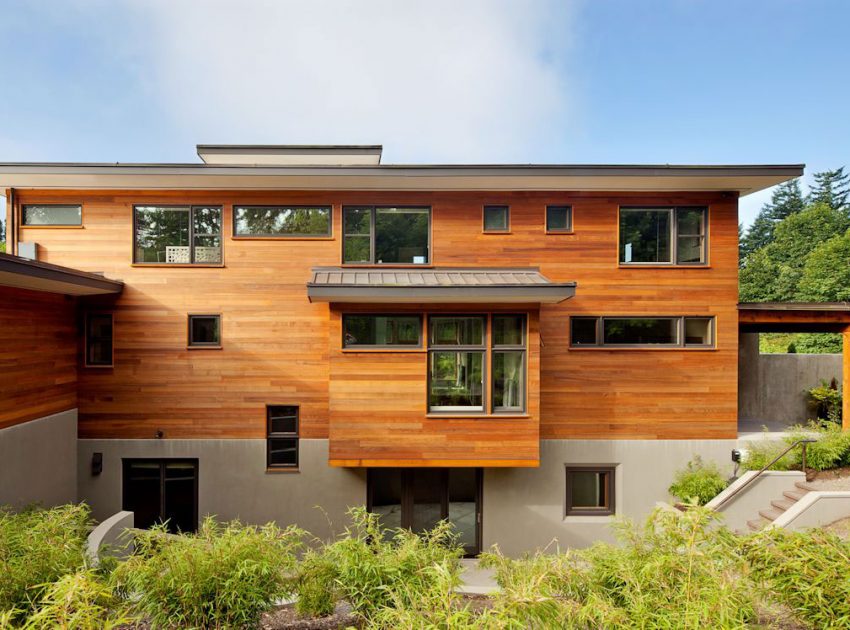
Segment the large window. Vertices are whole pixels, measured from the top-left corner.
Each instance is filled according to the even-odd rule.
[[[294,237],[327,237],[331,235],[331,207],[293,206],[284,207],[276,206],[234,206],[234,235],[238,237],[275,237],[279,238]]]
[[[697,265],[706,263],[706,240],[707,208],[679,207],[677,208],[621,208],[619,225],[620,245],[619,261],[623,264],[664,264]]]
[[[68,227],[78,227],[82,225],[82,207],[78,205],[54,204],[27,204],[22,206],[21,214],[22,225],[26,227],[39,226]]]
[[[299,407],[292,405],[267,405],[267,467],[271,469],[292,469],[298,467],[299,442]]]
[[[430,209],[423,207],[344,207],[343,212],[343,263],[350,264],[427,264],[430,260]]]
[[[198,459],[123,459],[123,490],[122,509],[134,512],[134,526],[143,529],[165,522],[169,532],[174,533],[196,531],[198,519]]]
[[[84,366],[89,367],[113,367],[113,316],[108,313],[87,313],[85,324],[85,359]]]
[[[205,206],[136,206],[134,210],[135,240],[134,263],[186,264],[219,264],[222,260],[221,229],[221,208]]]
[[[520,412],[524,410],[525,396],[525,317],[521,315],[493,315],[492,320],[492,397],[492,408],[494,412],[507,411]]]
[[[417,315],[391,315],[345,314],[343,318],[343,346],[347,348],[366,347],[421,347],[421,317]]]
[[[566,516],[585,515],[591,515],[598,516],[614,514],[614,467],[576,466],[567,466],[566,471],[566,507],[565,512]]]
[[[714,347],[714,317],[588,317],[571,317],[571,345],[575,347],[592,347],[643,346],[694,347],[703,348]]]

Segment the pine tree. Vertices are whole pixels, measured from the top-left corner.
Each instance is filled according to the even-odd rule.
[[[806,204],[800,188],[799,177],[776,187],[772,195],[771,201],[768,205],[771,219],[776,223],[793,214],[800,212],[805,208]]]
[[[850,197],[850,173],[845,173],[844,166],[837,169],[823,171],[814,174],[815,184],[811,190],[808,199],[808,203],[824,203],[837,210],[848,210],[848,197]]]
[[[763,206],[753,223],[740,242],[739,251],[739,260],[742,267],[749,255],[773,241],[775,226],[790,215],[801,212],[806,206],[800,187],[799,178],[781,184],[774,189],[770,201]]]

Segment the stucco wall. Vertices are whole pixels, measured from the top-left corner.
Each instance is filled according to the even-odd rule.
[[[35,503],[48,507],[76,500],[77,486],[77,410],[73,409],[16,425],[0,430],[0,505],[10,505],[17,507]]]

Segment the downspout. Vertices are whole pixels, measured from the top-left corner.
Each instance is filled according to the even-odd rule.
[[[7,253],[17,255],[17,230],[15,218],[16,214],[15,209],[15,193],[14,188],[10,188],[7,200],[7,216],[6,231]]]

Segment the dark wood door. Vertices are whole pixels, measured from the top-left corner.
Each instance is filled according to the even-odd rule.
[[[167,523],[168,530],[173,533],[195,531],[198,523],[198,459],[123,459],[123,492],[122,505],[124,510],[133,511],[135,528],[148,528],[157,523]]]

